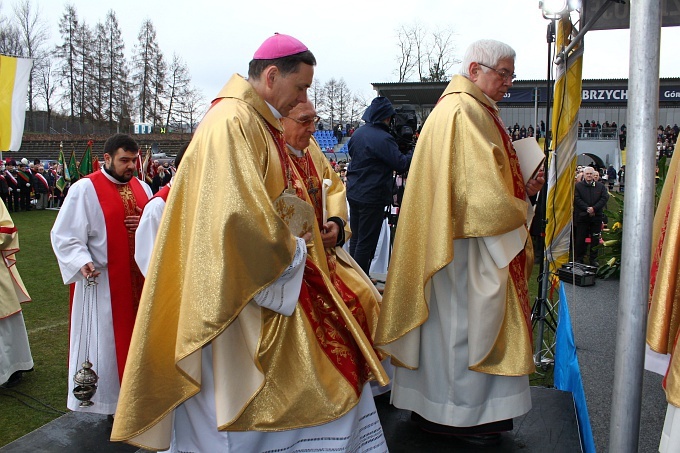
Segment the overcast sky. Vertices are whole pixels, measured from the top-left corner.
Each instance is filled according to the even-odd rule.
[[[143,20],[150,18],[156,28],[158,41],[168,61],[175,51],[188,64],[194,85],[201,89],[207,100],[211,100],[234,72],[246,74],[248,62],[261,42],[275,32],[293,35],[306,44],[317,58],[316,78],[323,83],[333,77],[344,79],[351,90],[372,98],[371,82],[396,82],[397,54],[396,28],[418,21],[428,29],[452,27],[456,34],[456,51],[459,59],[471,42],[483,38],[503,40],[517,51],[516,72],[519,79],[545,79],[547,70],[546,20],[542,17],[537,0],[421,0],[363,1],[347,0],[340,2],[281,0],[193,0],[186,2],[172,2],[165,0],[120,0],[114,1],[73,0],[79,19],[91,26],[104,19],[109,8],[116,11],[129,59]],[[589,31],[585,40],[584,78],[628,78],[629,30]],[[680,77],[680,62],[677,56],[680,31],[675,27],[662,30],[660,75],[664,77]],[[53,44],[59,43],[58,23],[67,3],[56,0],[36,0],[42,15],[48,23]],[[8,16],[16,0],[0,0],[3,14]]]

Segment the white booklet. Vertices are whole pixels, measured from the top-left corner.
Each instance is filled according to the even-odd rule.
[[[525,184],[534,177],[543,164],[545,157],[543,151],[534,137],[528,137],[523,139],[517,140],[512,143],[518,157]]]

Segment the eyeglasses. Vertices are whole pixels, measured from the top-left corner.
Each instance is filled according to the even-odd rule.
[[[315,116],[309,119],[297,119],[290,117],[285,117],[289,119],[290,119],[303,126],[307,127],[311,125],[312,124],[317,124],[320,120],[319,116]]]
[[[507,72],[507,71],[503,69],[499,70],[478,62],[479,65],[492,70],[498,74],[504,81],[514,81],[516,77],[516,74]]]

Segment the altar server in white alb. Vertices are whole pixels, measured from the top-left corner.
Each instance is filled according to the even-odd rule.
[[[149,200],[142,213],[135,235],[135,260],[144,276],[146,276],[153,250],[155,242],[170,191],[174,178],[162,188]],[[187,142],[180,150],[175,158],[174,165],[175,169],[178,169],[183,156],[189,144]]]
[[[134,259],[135,235],[141,212],[151,195],[151,190],[147,184],[134,177],[139,147],[129,135],[117,134],[108,139],[104,146],[104,166],[102,170],[91,174],[72,185],[51,231],[51,240],[65,284],[75,284],[71,306],[68,409],[107,414],[115,414],[122,377],[144,279]],[[79,402],[73,395],[73,377],[85,359],[88,344],[90,361],[99,378],[97,391],[92,400],[95,404],[86,408],[79,407]],[[85,301],[84,282],[92,276],[96,279],[95,293],[96,307],[91,316],[82,316]]]

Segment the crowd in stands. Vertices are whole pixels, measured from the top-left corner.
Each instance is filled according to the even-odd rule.
[[[508,127],[508,132],[512,140],[513,141],[518,140],[529,137],[534,137],[534,136],[538,139],[545,136],[545,122],[541,120],[540,124],[537,124],[535,129],[531,124],[528,128],[523,125],[522,124],[521,128],[517,122],[513,127]]]
[[[8,158],[0,163],[0,198],[7,207],[9,212],[27,211],[61,207],[70,186],[78,177],[61,185],[57,183],[62,175],[63,170],[61,165],[54,161],[46,162],[36,159],[32,162],[25,158],[18,160]],[[161,162],[154,160],[149,166],[144,178],[151,188],[154,194],[167,185],[176,171],[169,161]],[[81,173],[79,177],[85,176]]]
[[[667,125],[665,130],[661,124],[657,129],[657,158],[665,157],[672,157],[677,140],[680,128],[676,123],[674,126]]]

